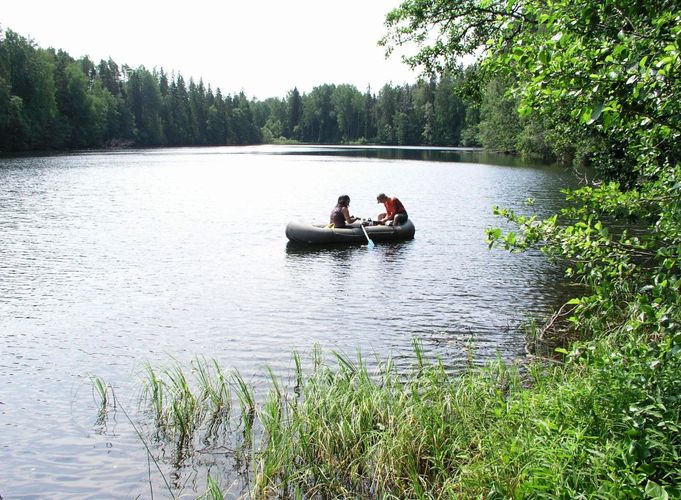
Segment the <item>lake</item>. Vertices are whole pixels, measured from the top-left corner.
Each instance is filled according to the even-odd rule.
[[[267,366],[284,378],[290,373],[294,350],[306,358],[317,344],[324,350],[393,358],[405,370],[413,360],[412,339],[418,336],[428,357],[439,357],[455,373],[471,356],[477,365],[499,358],[512,362],[524,356],[523,321],[547,315],[564,296],[559,270],[537,253],[515,255],[486,248],[484,228],[503,225],[491,212],[494,204],[546,216],[559,208],[563,196],[558,191],[573,181],[569,172],[559,167],[524,163],[516,159],[453,148],[420,148],[262,146],[139,150],[0,158],[0,498],[130,498],[169,497],[159,473],[149,464],[143,443],[120,410],[105,423],[97,421],[97,404],[89,377],[96,375],[113,385],[121,405],[144,430],[144,414],[138,407],[143,366],[165,366],[203,356],[216,359],[225,369],[236,368],[256,391],[267,385]],[[339,194],[350,194],[352,215],[374,218],[382,207],[375,203],[379,191],[400,197],[416,227],[415,240],[396,244],[326,248],[305,248],[289,245],[283,232],[288,221],[326,222]],[[159,444],[160,466],[173,480],[176,496],[192,498],[204,492],[207,458],[172,464]],[[239,494],[243,485],[236,484],[230,494]]]

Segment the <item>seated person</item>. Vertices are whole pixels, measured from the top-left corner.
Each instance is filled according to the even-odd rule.
[[[333,209],[330,215],[330,226],[337,228],[344,228],[348,224],[355,222],[357,218],[350,215],[349,210],[350,197],[347,195],[343,195],[338,198],[336,206]]]
[[[397,197],[387,197],[384,193],[380,193],[377,197],[377,203],[383,203],[385,208],[386,212],[379,214],[377,218],[379,224],[385,224],[389,221],[392,221],[392,226],[397,226],[405,222],[408,218],[407,212],[404,206]]]

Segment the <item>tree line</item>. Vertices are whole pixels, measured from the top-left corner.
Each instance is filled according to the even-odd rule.
[[[293,142],[314,143],[367,143],[392,145],[481,146],[494,150],[546,156],[554,154],[543,145],[526,139],[524,144],[514,136],[524,126],[504,92],[507,85],[498,81],[471,92],[479,79],[478,68],[453,67],[440,75],[403,85],[386,84],[376,92],[369,88],[362,92],[352,85],[321,84],[305,94],[293,88],[285,98],[249,99],[243,92],[227,95],[201,81],[185,80],[181,74],[117,64],[111,59],[96,64],[86,56],[75,59],[62,50],[40,48],[31,40],[8,29],[0,34],[0,152],[117,147],[232,145]],[[483,98],[470,98],[475,92]]]

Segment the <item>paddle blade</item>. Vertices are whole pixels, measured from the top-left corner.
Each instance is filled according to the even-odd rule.
[[[361,226],[367,240],[367,244],[368,248],[373,249],[375,245],[374,244],[374,243],[368,235],[368,234],[364,226],[363,225]]]

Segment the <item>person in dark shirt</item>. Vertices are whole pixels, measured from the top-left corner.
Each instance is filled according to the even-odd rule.
[[[383,203],[386,211],[378,215],[377,219],[379,224],[385,224],[389,221],[392,221],[392,225],[396,226],[405,222],[408,218],[407,212],[401,201],[396,197],[387,197],[384,193],[380,193],[377,197],[377,203]]]
[[[336,206],[333,209],[330,215],[330,225],[336,228],[342,228],[347,226],[345,225],[355,222],[357,218],[350,215],[349,211],[350,197],[347,195],[343,195],[338,198]]]

